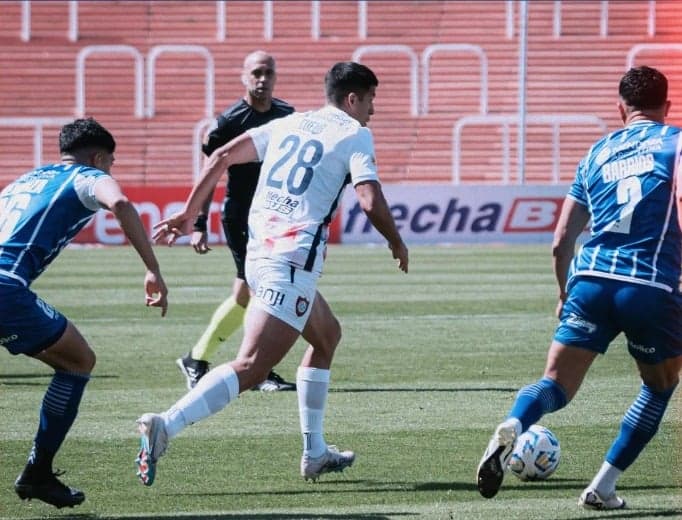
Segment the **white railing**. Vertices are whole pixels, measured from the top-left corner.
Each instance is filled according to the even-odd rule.
[[[647,43],[643,44],[639,44],[632,46],[628,52],[626,60],[626,70],[628,70],[634,66],[637,55],[643,52],[654,52],[667,51],[682,52],[682,43]]]
[[[140,52],[134,47],[127,45],[92,45],[84,47],[80,50],[77,56],[76,71],[76,103],[75,112],[77,116],[82,117],[85,112],[85,63],[88,57],[94,54],[127,54],[133,57],[135,70],[134,109],[135,118],[144,118],[144,109],[143,86],[144,82],[143,71],[143,58]]]
[[[461,184],[461,139],[464,128],[473,125],[494,125],[501,126],[502,152],[502,182],[508,185],[510,168],[510,126],[519,124],[519,114],[490,114],[467,116],[460,118],[453,127],[452,152],[452,183]],[[560,126],[566,124],[584,126],[598,126],[602,134],[607,132],[607,124],[596,115],[588,114],[526,114],[526,121],[527,125],[548,125],[552,127],[552,182],[558,183],[560,178]]]
[[[22,0],[21,5],[21,32],[20,37],[22,41],[27,42],[31,39],[31,0]],[[74,0],[70,0],[68,3],[69,15],[69,22],[68,37],[69,41],[77,41],[78,37],[78,2]]]
[[[73,121],[73,117],[0,117],[0,126],[5,127],[33,127],[33,163],[36,168],[43,164],[43,128],[46,126],[56,126],[60,127]]]
[[[356,48],[352,55],[352,61],[361,62],[364,56],[370,54],[403,54],[407,56],[410,62],[409,70],[410,80],[410,112],[412,116],[427,115],[429,111],[430,67],[430,60],[435,53],[446,52],[453,52],[463,54],[472,54],[478,57],[480,74],[479,101],[479,113],[484,114],[488,111],[488,63],[486,54],[480,46],[468,44],[445,43],[428,45],[421,54],[421,60],[417,58],[417,54],[409,45],[395,44],[388,44],[366,45]],[[421,77],[419,63],[421,61]],[[421,97],[420,94],[420,83],[421,85]]]
[[[440,52],[451,52],[467,54],[474,54],[479,60],[480,87],[479,92],[479,113],[486,114],[488,110],[488,62],[486,54],[480,46],[468,44],[444,44],[433,44],[426,47],[422,53],[421,58],[421,82],[422,86],[421,99],[421,114],[426,115],[429,111],[430,67],[430,60],[433,54]]]
[[[552,33],[554,38],[559,38],[562,34],[562,0],[554,0],[552,18]],[[605,38],[608,36],[609,21],[609,0],[600,0],[599,33],[600,37]],[[514,13],[515,5],[521,3],[516,0],[506,0],[505,12],[506,16],[506,35],[508,39],[512,39],[514,32]],[[656,0],[648,0],[647,30],[647,35],[652,38],[656,33]],[[623,8],[631,8],[625,2]],[[529,6],[532,3],[528,2]]]
[[[359,0],[355,3],[357,4],[358,13],[357,17],[358,23],[357,31],[358,39],[366,39],[367,35],[367,0]],[[320,30],[321,0],[313,0],[311,3],[311,38],[314,40],[319,40],[321,32]]]
[[[146,64],[146,110],[144,96],[145,86],[144,59],[141,53],[134,47],[126,45],[93,45],[82,48],[77,55],[76,72],[76,115],[82,117],[85,112],[85,67],[86,61],[92,54],[127,54],[133,57],[135,64],[135,87],[134,91],[135,101],[134,117],[141,118],[145,117],[152,118],[155,113],[155,87],[156,61],[160,55],[171,52],[176,53],[189,53],[198,54],[205,59],[205,113],[207,117],[213,116],[214,108],[214,88],[215,74],[213,57],[207,48],[196,45],[160,45],[152,47],[149,51]]]
[[[168,53],[189,53],[201,55],[205,60],[205,116],[210,117],[214,115],[214,83],[215,69],[213,57],[209,50],[203,46],[195,45],[158,45],[150,48],[147,58],[147,71],[146,75],[147,99],[146,115],[149,119],[155,115],[155,73],[156,61],[161,54]]]
[[[263,38],[268,41],[273,40],[274,30],[273,0],[263,0]],[[226,0],[216,0],[216,40],[223,43],[226,38]],[[26,42],[31,40],[31,0],[21,0],[21,40]],[[77,41],[79,36],[78,0],[68,0],[69,20],[68,37],[69,41]],[[311,38],[317,41],[320,37],[320,0],[311,0]],[[514,35],[514,10],[517,0],[505,0],[505,31],[507,39],[512,39]],[[367,0],[358,0],[358,39],[367,39]],[[554,38],[561,37],[562,28],[562,0],[554,0],[552,30]],[[609,11],[609,0],[600,0],[600,37],[608,37]],[[647,35],[652,38],[656,33],[656,0],[648,0]]]
[[[384,54],[388,53],[395,54],[404,54],[410,59],[410,114],[415,117],[419,116],[418,95],[418,60],[417,55],[413,49],[408,45],[396,44],[378,44],[376,45],[367,45],[356,48],[352,56],[352,61],[361,62],[362,58],[367,54]]]
[[[263,4],[264,14],[264,21],[263,38],[268,41],[270,41],[273,39],[274,29],[274,13],[273,4],[272,0],[264,0]]]
[[[226,15],[225,0],[216,0],[216,40],[219,42],[224,42],[226,38]]]

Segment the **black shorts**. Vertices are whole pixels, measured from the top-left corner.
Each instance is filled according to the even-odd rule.
[[[236,277],[245,280],[245,267],[246,251],[248,236],[248,208],[241,208],[234,203],[231,199],[226,199],[223,207],[222,218],[221,220],[226,239],[227,244],[232,254],[237,271]]]

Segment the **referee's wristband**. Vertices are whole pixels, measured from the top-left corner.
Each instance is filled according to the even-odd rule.
[[[193,230],[199,232],[206,232],[207,230],[207,215],[199,215],[196,219],[193,226]]]

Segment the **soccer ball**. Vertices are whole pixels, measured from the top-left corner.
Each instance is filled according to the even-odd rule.
[[[522,481],[544,480],[554,473],[560,461],[560,444],[556,436],[546,427],[534,424],[516,440],[515,446],[508,464],[508,469]]]

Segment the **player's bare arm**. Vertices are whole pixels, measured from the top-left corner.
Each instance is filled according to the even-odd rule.
[[[137,252],[147,269],[145,276],[144,283],[146,306],[160,307],[162,316],[166,315],[168,304],[167,296],[168,290],[161,274],[159,265],[151,245],[146,231],[134,206],[122,192],[117,182],[113,178],[109,177],[101,180],[95,184],[94,190],[97,200],[114,214],[126,236]]]
[[[206,223],[210,216],[210,207],[213,199],[214,191],[213,189],[210,195],[203,203],[197,219],[203,218],[204,222],[203,228],[197,228],[196,221],[195,222],[194,228],[190,238],[190,244],[196,253],[201,254],[205,254],[212,250],[208,245],[208,231],[206,227]]]
[[[398,231],[386,200],[383,194],[380,184],[375,181],[359,182],[355,187],[355,189],[359,204],[373,225],[387,240],[393,256],[398,262],[399,269],[406,273],[408,272],[408,250],[401,237]]]
[[[588,209],[568,196],[564,201],[555,231],[552,247],[553,268],[559,291],[556,313],[559,315],[566,297],[566,285],[570,263],[575,253],[575,245],[578,238],[589,222],[590,216]]]
[[[195,184],[186,202],[183,210],[161,221],[154,226],[156,231],[153,237],[155,241],[164,241],[171,246],[179,237],[190,232],[195,218],[205,201],[210,197],[218,181],[231,165],[250,162],[258,159],[257,151],[250,136],[244,133],[214,151],[205,162],[201,177]]]

